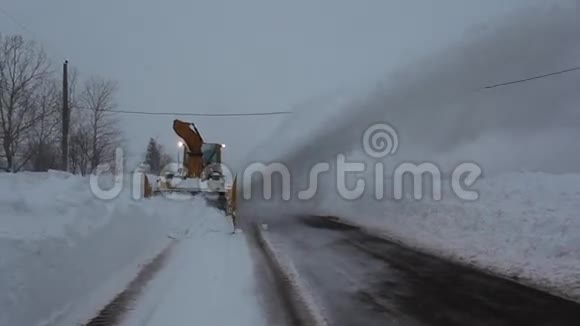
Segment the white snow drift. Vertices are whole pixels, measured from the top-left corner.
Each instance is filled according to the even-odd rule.
[[[129,181],[119,196],[110,201],[100,200],[92,194],[86,178],[58,172],[39,173],[0,174],[0,325],[75,325],[86,321],[93,316],[134,278],[141,265],[157,255],[170,241],[168,235],[181,234],[200,218],[215,218],[218,213],[200,200],[175,201],[162,198],[134,201],[131,196],[131,187]]]

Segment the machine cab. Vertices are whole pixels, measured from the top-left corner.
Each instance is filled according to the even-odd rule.
[[[202,176],[202,180],[207,180],[207,186],[211,191],[221,193],[225,193],[225,181],[221,165],[222,158],[221,157],[222,153],[221,152],[225,145],[220,144],[210,143],[205,143],[202,145],[203,171]]]
[[[222,157],[222,149],[226,146],[222,144],[212,143],[204,143],[202,146],[202,150],[203,168],[202,179],[207,180],[222,181],[224,177],[223,176],[223,172],[221,167]]]
[[[206,167],[215,164],[221,164],[221,152],[224,145],[220,144],[212,143],[204,143],[203,145],[202,143],[202,148],[203,166]]]

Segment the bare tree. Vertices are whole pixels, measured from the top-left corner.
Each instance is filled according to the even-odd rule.
[[[70,159],[70,171],[76,173],[83,175],[87,175],[90,171],[91,153],[91,142],[90,131],[87,125],[75,119],[72,128],[71,127],[69,161]]]
[[[42,49],[33,42],[26,41],[20,36],[12,36],[4,38],[0,34],[0,159],[4,159],[6,170],[15,172],[24,167],[39,171],[57,167],[60,148],[62,116],[62,91],[60,83],[50,70],[50,66]],[[77,73],[73,68],[69,77],[69,87],[71,115],[70,164],[74,172],[85,174],[89,173],[102,163],[114,161],[115,150],[121,143],[121,133],[113,112],[116,106],[115,99],[117,88],[115,83],[101,78],[91,78],[84,83],[81,89],[77,91]]]
[[[26,155],[19,157],[26,134],[44,118],[42,110],[38,111],[36,93],[49,75],[49,64],[43,50],[33,42],[25,41],[23,37],[17,35],[6,37],[0,36],[0,139],[7,170],[16,172],[31,158]]]
[[[61,92],[58,87],[58,82],[55,80],[47,80],[39,89],[35,99],[36,110],[38,110],[41,118],[36,125],[36,127],[31,129],[28,133],[27,148],[25,155],[30,158],[30,168],[34,171],[45,171],[49,169],[55,169],[59,167],[59,159],[60,149],[57,144],[61,136],[60,129],[62,119],[61,114]]]
[[[37,109],[40,113],[42,117],[38,122],[36,127],[31,129],[27,137],[27,145],[25,155],[30,158],[27,168],[36,171],[45,171],[49,169],[57,169],[61,167],[60,154],[61,154],[62,124],[62,84],[60,79],[54,77],[46,80],[38,90],[35,96]],[[77,70],[73,68],[69,70],[69,107],[74,114],[78,108],[78,102],[76,90]],[[73,118],[71,123],[76,123]]]
[[[86,174],[87,171],[92,171],[99,165],[106,162],[113,163],[116,148],[121,145],[121,132],[115,115],[112,111],[116,108],[115,97],[117,89],[116,84],[108,80],[94,77],[86,81],[80,96],[78,106],[78,113],[79,121],[74,128],[72,140],[72,150],[77,157],[73,159],[80,169],[82,174]]]

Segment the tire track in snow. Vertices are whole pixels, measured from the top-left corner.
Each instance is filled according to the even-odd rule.
[[[127,311],[131,308],[131,306],[139,296],[148,283],[163,266],[176,241],[172,241],[167,247],[152,260],[142,268],[139,273],[127,287],[127,288],[120,293],[107,305],[100,311],[98,315],[91,319],[85,326],[114,326],[119,324]]]

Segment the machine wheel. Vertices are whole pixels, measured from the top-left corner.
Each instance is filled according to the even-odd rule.
[[[223,211],[227,214],[228,210],[228,203],[227,198],[225,193],[220,193],[218,200],[218,208]]]
[[[223,193],[216,194],[214,193],[210,195],[206,193],[205,197],[206,201],[209,205],[218,209],[222,211],[227,215],[228,213],[228,201],[226,195]]]

